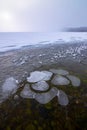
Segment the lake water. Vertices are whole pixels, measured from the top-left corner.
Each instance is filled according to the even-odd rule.
[[[6,51],[8,50],[20,48],[20,47],[29,45],[44,44],[53,43],[54,41],[54,44],[57,40],[57,43],[64,43],[74,41],[78,41],[78,40],[82,41],[87,40],[87,33],[80,32],[76,33],[78,32],[61,32],[55,33],[57,32],[51,33],[45,33],[29,32],[13,33],[9,32],[11,33],[5,32],[7,33],[0,33],[0,52]]]
[[[0,33],[0,52],[4,51],[19,48],[23,46],[40,44],[57,43],[59,44],[64,43],[68,43],[68,46],[58,46],[57,44],[44,47],[40,46],[39,48],[35,49],[36,48],[29,49],[29,48],[23,51],[16,52],[12,53],[9,53],[9,55],[5,55],[0,57],[0,94],[0,130],[86,130],[87,128],[87,44],[80,44],[82,43],[78,41],[84,41],[87,43],[87,33],[70,33],[63,32],[65,33]],[[49,89],[47,91],[41,92],[32,88],[32,83],[27,82],[27,77],[31,74],[29,73],[36,70],[41,72],[45,70],[51,72],[53,67],[53,69],[60,69],[65,70],[64,72],[68,71],[69,74],[75,76],[79,78],[81,83],[79,87],[72,86],[71,79],[69,85],[56,85],[52,83],[52,79],[56,76],[55,72],[52,76],[49,81],[45,82],[49,85]],[[25,84],[30,85],[29,89],[35,94],[34,99],[30,98],[24,98],[21,95],[22,90],[26,87]],[[13,81],[13,77],[19,81],[19,84],[11,86]],[[11,89],[18,87],[17,92],[11,94]],[[59,97],[59,89],[66,93],[67,97],[66,97],[64,93],[60,94],[63,96]],[[58,89],[58,93],[55,95],[53,88],[56,87],[55,91]],[[68,96],[69,103],[65,107],[62,103],[67,104],[67,98]],[[44,104],[42,102],[46,101],[48,97],[49,102]],[[63,76],[63,77],[69,80],[67,75]],[[11,80],[6,81],[9,76]],[[24,91],[25,95],[26,95],[27,91]],[[50,97],[53,99],[49,101]],[[75,44],[69,44],[71,43],[77,43]],[[4,84],[4,87],[1,86]],[[63,80],[64,83],[64,79]]]

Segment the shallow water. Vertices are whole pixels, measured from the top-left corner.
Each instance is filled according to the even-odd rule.
[[[52,99],[49,103],[45,104],[44,105],[37,102],[36,100],[32,99],[24,99],[20,97],[20,95],[19,94],[23,87],[26,82],[26,80],[25,80],[19,84],[20,87],[16,94],[19,95],[19,98],[15,99],[14,100],[14,95],[0,105],[0,129],[9,130],[14,130],[12,129],[19,130],[29,130],[27,129],[36,130],[77,130],[86,130],[87,126],[87,75],[81,76],[81,74],[74,71],[70,71],[68,70],[70,73],[71,74],[72,74],[79,77],[81,81],[81,83],[80,87],[76,88],[72,87],[71,85],[67,86],[58,86],[58,89],[60,89],[64,91],[68,96],[69,100],[69,104],[66,106],[61,106],[58,102],[57,96]],[[48,70],[47,68],[51,69],[51,68],[44,66],[37,69],[40,70]],[[53,85],[48,81],[49,86],[51,87],[55,87],[55,85]],[[75,68],[71,69],[73,70]],[[56,68],[56,65],[55,66]]]
[[[3,81],[10,76],[14,77],[20,81],[18,85],[19,89],[17,90],[16,94],[11,95],[8,99],[1,104],[0,105],[0,129],[3,130],[55,130],[86,130],[87,126],[87,65],[86,63],[87,59],[85,58],[85,64],[80,64],[83,63],[78,61],[80,60],[84,61],[83,60],[85,56],[86,58],[87,52],[87,46],[85,50],[84,50],[82,45],[81,44],[80,50],[80,54],[74,51],[72,52],[77,55],[75,61],[73,58],[73,54],[69,53],[66,57],[61,57],[64,53],[65,55],[65,50],[67,50],[67,46],[62,45],[61,47],[59,46],[49,45],[51,46],[46,47],[31,49],[20,50],[19,53],[17,51],[12,53],[11,51],[9,55],[5,55],[1,57],[0,58],[0,82],[1,80],[0,84],[1,86]],[[61,106],[58,101],[58,97],[56,96],[49,102],[46,104],[41,104],[34,99],[25,99],[20,96],[20,93],[24,87],[27,82],[26,79],[29,75],[30,77],[30,72],[35,71],[41,71],[45,70],[49,71],[51,69],[63,69],[69,71],[70,74],[80,78],[81,82],[81,83],[80,87],[72,87],[72,85],[67,86],[63,85],[57,87],[66,93],[69,99],[69,104],[66,106]],[[55,87],[58,88],[49,81],[46,82],[49,84],[49,89],[44,92],[48,92],[51,88]],[[61,55],[60,57],[54,58],[54,55],[58,54],[59,50]],[[74,50],[77,49],[75,45],[71,47],[76,49],[72,49]],[[23,59],[25,62],[24,64],[19,64],[21,63]],[[52,80],[53,76],[52,76],[50,80]],[[32,91],[36,91],[33,88]],[[28,57],[26,61],[26,56]],[[40,62],[38,61],[42,61],[42,63]],[[63,53],[62,51],[63,48]]]

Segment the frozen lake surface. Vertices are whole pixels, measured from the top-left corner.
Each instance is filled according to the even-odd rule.
[[[87,41],[87,33],[79,32],[61,32],[47,33],[43,32],[45,33],[29,32],[26,32],[22,33],[0,33],[0,52],[3,52],[8,50],[17,49],[24,46],[31,45],[43,44],[56,43],[60,44],[65,43],[79,42],[80,40],[80,42],[83,41]]]

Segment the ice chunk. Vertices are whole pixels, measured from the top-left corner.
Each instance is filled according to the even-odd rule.
[[[58,101],[60,105],[64,106],[68,105],[69,101],[68,97],[64,91],[60,90],[59,89],[57,94],[58,98]]]
[[[1,88],[0,99],[0,103],[1,103],[7,99],[8,99],[8,97],[12,94],[14,94],[17,90],[18,89],[17,80],[12,77],[8,78],[7,78]]]
[[[67,77],[70,81],[71,80],[73,86],[76,87],[80,86],[80,79],[78,77],[71,75],[67,75]]]
[[[52,84],[57,85],[68,85],[70,82],[68,79],[62,76],[57,75],[55,76],[54,77],[51,82]]]
[[[34,90],[45,91],[49,89],[49,85],[44,81],[40,81],[34,84],[32,84],[32,87]]]
[[[64,75],[68,75],[70,73],[68,71],[61,69],[51,69],[49,70],[55,74]]]
[[[2,93],[9,93],[10,95],[10,93],[14,94],[16,91],[18,87],[17,84],[17,80],[12,77],[11,77],[7,79],[6,80],[2,86]]]
[[[46,74],[40,71],[35,71],[30,73],[30,77],[27,77],[27,81],[31,83],[33,83],[43,80],[46,76]]]
[[[35,97],[36,101],[37,101],[42,104],[45,104],[51,101],[57,94],[58,93],[58,89],[54,87],[50,89],[50,91],[43,93],[37,93]]]
[[[50,80],[53,74],[52,72],[46,71],[40,71],[46,74],[45,78],[42,80],[46,81]]]
[[[29,84],[26,84],[23,90],[21,91],[20,96],[24,98],[32,98],[30,99],[35,98],[36,93],[32,91]]]

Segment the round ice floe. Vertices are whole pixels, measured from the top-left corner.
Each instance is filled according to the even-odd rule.
[[[80,79],[78,77],[71,75],[67,75],[67,77],[70,81],[71,80],[73,86],[76,87],[80,86]]]
[[[12,77],[8,78],[7,78],[1,88],[0,100],[0,104],[1,103],[7,99],[8,99],[8,97],[12,94],[13,94],[17,91],[18,87],[18,86],[16,81],[17,80]]]
[[[2,86],[2,93],[8,93],[10,94],[13,93],[11,94],[15,93],[18,87],[17,84],[17,80],[12,77],[11,77],[7,79],[6,80]]]
[[[58,98],[58,101],[60,105],[64,106],[68,105],[69,101],[68,97],[64,91],[60,90],[59,89],[57,94]]]
[[[46,71],[40,71],[42,72],[46,74],[46,75],[43,80],[46,81],[50,80],[53,74],[52,72]]]
[[[20,96],[24,98],[35,98],[36,93],[31,90],[29,84],[26,84],[23,90],[21,91]]]
[[[37,93],[35,97],[36,101],[37,101],[42,104],[45,104],[51,101],[57,94],[58,93],[58,89],[54,87],[50,89],[50,91],[43,93]]]
[[[70,73],[68,71],[61,69],[51,69],[49,70],[55,74],[62,75],[68,75]]]
[[[33,86],[31,86],[34,90],[45,91],[49,89],[49,85],[44,81],[40,81],[34,84],[31,85]]]
[[[27,77],[27,81],[31,83],[33,83],[43,80],[46,76],[46,74],[42,72],[38,71],[35,71],[30,73],[30,77]]]
[[[57,75],[55,76],[54,77],[51,82],[52,84],[57,85],[68,85],[70,82],[68,79],[62,76]]]

